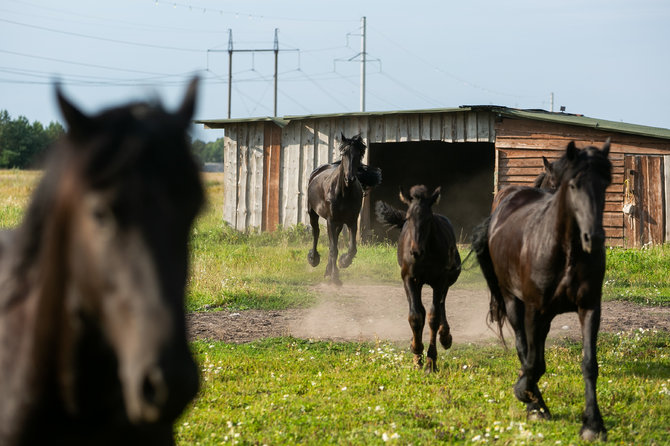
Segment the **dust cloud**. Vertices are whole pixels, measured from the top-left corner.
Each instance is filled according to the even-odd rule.
[[[318,304],[306,312],[302,318],[293,322],[290,331],[293,336],[321,340],[350,341],[373,341],[377,340],[400,341],[410,341],[411,332],[407,319],[409,305],[402,285],[355,285],[345,284],[339,287],[328,284],[319,284],[313,290],[319,296]],[[495,340],[497,334],[489,328],[486,322],[489,302],[488,292],[481,290],[460,289],[454,285],[449,291],[446,301],[446,312],[454,342],[477,342],[485,340]],[[427,312],[432,300],[432,288],[424,285],[422,299]],[[424,328],[424,343],[428,341],[429,329],[427,324]]]
[[[345,284],[340,287],[323,283],[312,288],[318,298],[318,304],[302,312],[300,316],[290,322],[288,329],[290,335],[305,339],[341,341],[408,341],[408,346],[411,339],[411,331],[407,319],[409,306],[402,284],[394,285],[369,285]],[[497,334],[497,326],[490,326],[487,322],[489,303],[489,293],[487,289],[472,289],[458,287],[458,283],[450,289],[446,298],[446,313],[454,344],[474,343],[479,344],[501,343]],[[576,313],[566,313],[554,317],[549,335],[550,338],[567,338],[581,340],[580,324]],[[426,285],[423,289],[422,300],[427,312],[430,307],[433,289]],[[505,324],[504,334],[508,347],[514,348],[514,336],[509,324]],[[426,323],[423,333],[423,341],[427,348],[429,333],[429,328]],[[606,303],[610,306],[617,303]]]

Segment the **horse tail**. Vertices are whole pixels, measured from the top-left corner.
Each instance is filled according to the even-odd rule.
[[[403,212],[393,207],[382,201],[377,201],[375,207],[375,211],[377,219],[379,222],[389,227],[396,227],[402,229],[406,220]]]
[[[381,169],[363,164],[361,164],[357,172],[357,177],[364,189],[369,189],[377,186],[381,184],[382,180],[382,174]]]
[[[474,229],[472,240],[472,249],[476,255],[481,269],[491,293],[489,313],[489,323],[497,323],[499,335],[504,344],[503,325],[507,316],[504,300],[499,285],[498,279],[495,272],[488,245],[489,239],[488,235],[491,217],[489,216]]]

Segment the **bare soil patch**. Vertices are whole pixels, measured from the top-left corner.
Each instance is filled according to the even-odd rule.
[[[407,320],[408,305],[402,286],[378,285],[344,285],[340,287],[324,284],[313,287],[318,296],[318,303],[313,308],[270,311],[252,310],[233,312],[224,311],[191,313],[187,317],[188,334],[191,339],[205,339],[222,341],[230,343],[244,343],[268,337],[289,336],[306,339],[342,341],[410,341],[411,333]],[[497,342],[495,333],[486,323],[489,298],[487,290],[477,290],[452,288],[447,297],[446,311],[454,343],[480,343]],[[670,331],[670,307],[648,307],[626,302],[603,302],[601,332],[618,332],[642,328]],[[568,313],[555,317],[549,336],[554,339],[567,338],[581,340],[579,323],[576,313]],[[423,303],[428,309],[432,294],[431,287],[423,287]],[[511,330],[506,333],[506,339],[512,341]],[[424,343],[429,331],[427,325],[424,330]]]

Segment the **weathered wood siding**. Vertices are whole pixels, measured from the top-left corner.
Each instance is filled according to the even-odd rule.
[[[613,166],[612,183],[606,192],[606,200],[603,221],[607,238],[607,245],[618,246],[630,245],[625,239],[623,206],[624,202],[624,159],[626,154],[665,155],[670,154],[670,141],[617,133],[610,133],[588,128],[532,120],[504,119],[495,124],[496,138],[496,190],[509,185],[531,185],[533,181],[543,170],[542,155],[552,161],[561,156],[569,142],[574,140],[578,147],[589,145],[601,146],[607,138],[611,138],[610,160]],[[652,206],[664,206],[654,201]]]
[[[624,201],[633,204],[632,209],[628,214],[624,213],[624,245],[628,247],[638,247],[646,245],[664,243],[665,229],[664,183],[663,179],[664,171],[664,157],[655,155],[626,155],[624,162]]]
[[[258,228],[265,230],[274,230],[277,225],[290,226],[300,223],[308,224],[307,207],[307,183],[309,175],[316,166],[340,159],[339,144],[342,132],[347,138],[359,133],[368,146],[373,143],[416,141],[471,142],[495,142],[494,115],[487,111],[465,111],[463,112],[341,117],[295,120],[281,129],[272,123],[237,123],[225,127],[224,180],[224,220],[239,230]],[[364,225],[370,220],[370,204],[365,202],[360,221]]]

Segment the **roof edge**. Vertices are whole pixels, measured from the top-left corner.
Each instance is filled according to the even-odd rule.
[[[481,111],[495,113],[501,116],[511,118],[536,120],[591,128],[599,130],[620,133],[633,134],[641,136],[670,140],[670,129],[593,118],[582,115],[548,111],[539,109],[519,109],[493,105],[465,105],[455,108],[443,108],[394,111],[362,112],[298,115],[289,115],[281,117],[267,117],[201,120],[195,120],[195,124],[203,124],[205,128],[222,129],[235,124],[258,122],[272,122],[282,128],[294,121],[313,119],[382,116],[412,114],[451,113],[474,111]]]

